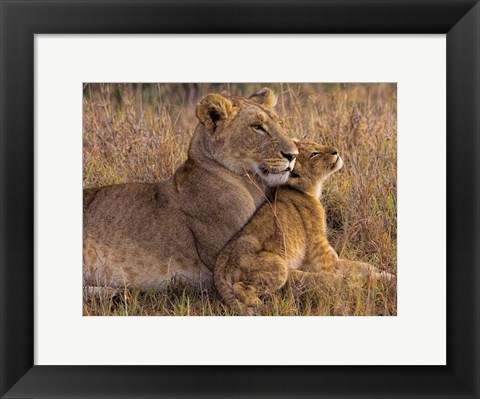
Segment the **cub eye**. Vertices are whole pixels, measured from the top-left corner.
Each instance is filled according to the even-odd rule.
[[[310,156],[310,158],[313,158],[321,154],[321,152],[312,152]]]
[[[252,129],[258,132],[260,132],[265,133],[266,131],[262,125],[260,124],[254,124],[250,126],[252,127]]]

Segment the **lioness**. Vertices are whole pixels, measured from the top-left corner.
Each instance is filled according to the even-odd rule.
[[[250,314],[260,301],[258,294],[274,293],[284,286],[289,278],[294,285],[309,289],[324,286],[343,278],[342,272],[353,269],[366,273],[371,270],[379,276],[382,274],[366,263],[343,260],[339,259],[336,253],[327,240],[326,232],[325,211],[319,200],[323,181],[329,176],[343,166],[343,161],[335,148],[307,142],[301,142],[296,144],[299,150],[297,161],[286,186],[278,188],[272,202],[263,204],[252,218],[243,228],[225,247],[219,255],[216,263],[214,275],[216,287],[226,304],[244,314]]]
[[[212,272],[217,254],[225,244],[249,219],[269,194],[270,188],[286,182],[298,152],[294,143],[286,135],[280,119],[273,110],[276,100],[272,91],[265,87],[250,99],[242,97],[229,97],[218,94],[207,94],[197,106],[196,113],[199,123],[190,142],[187,161],[166,181],[154,184],[124,184],[84,190],[84,235],[83,268],[86,285],[128,286],[144,289],[162,287],[174,277],[202,284],[213,282]]]

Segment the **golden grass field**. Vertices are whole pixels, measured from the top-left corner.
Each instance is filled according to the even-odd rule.
[[[195,105],[206,93],[226,91],[233,95],[247,96],[265,86],[274,90],[278,96],[277,112],[286,122],[292,138],[313,140],[337,147],[345,163],[344,168],[329,179],[324,188],[322,201],[326,209],[330,242],[341,258],[364,261],[397,275],[397,107],[396,84],[258,84],[85,84],[83,92],[83,188],[130,182],[156,182],[168,178],[185,159],[189,140],[196,126]],[[288,288],[278,297],[266,298],[259,310],[259,315],[397,315],[397,295],[396,282],[352,281],[347,281],[333,292],[313,292],[299,294]],[[232,314],[221,302],[214,289],[187,288],[173,285],[163,292],[152,291],[142,292],[125,287],[114,294],[90,295],[84,292],[83,315],[228,315]]]

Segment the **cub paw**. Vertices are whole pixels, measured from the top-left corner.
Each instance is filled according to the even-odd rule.
[[[327,260],[332,261],[330,262],[334,263],[338,262],[339,258],[337,253],[336,252],[333,248],[334,247],[329,246],[329,250],[326,256]]]
[[[373,279],[379,281],[383,281],[390,282],[394,280],[395,279],[395,275],[386,271],[375,268],[373,268],[370,273]]]
[[[243,305],[250,307],[255,307],[261,304],[261,300],[258,298],[257,291],[255,287],[251,285],[247,285],[242,282],[238,282],[233,285],[233,290],[236,297],[239,302]]]

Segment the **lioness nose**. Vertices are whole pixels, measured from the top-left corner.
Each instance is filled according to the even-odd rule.
[[[288,153],[281,151],[280,151],[282,156],[286,158],[289,161],[293,161],[291,160],[295,159],[297,154],[295,153]]]

